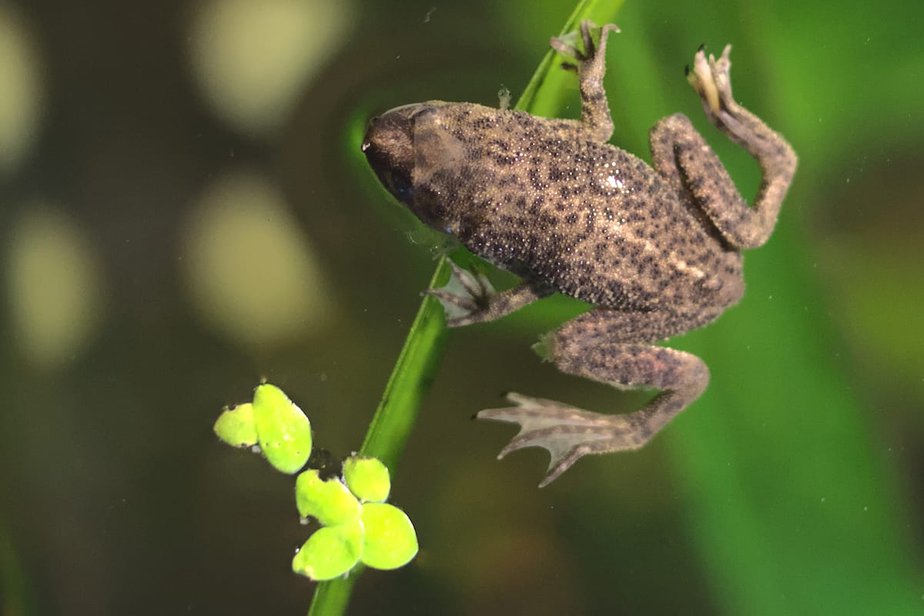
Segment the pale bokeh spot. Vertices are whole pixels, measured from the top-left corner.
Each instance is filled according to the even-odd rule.
[[[214,110],[225,120],[243,132],[256,135],[273,134],[285,121],[299,95],[329,59],[345,42],[352,19],[352,3],[345,0],[210,0],[203,3],[194,18],[190,42],[191,61],[196,79]]]
[[[188,220],[183,259],[186,282],[195,304],[204,319],[217,330],[247,346],[263,346],[284,343],[316,332],[328,323],[331,312],[331,301],[307,239],[300,230],[278,189],[259,176],[241,173],[224,177],[211,186],[192,211]]]
[[[42,369],[54,369],[76,357],[99,325],[103,300],[99,261],[79,224],[62,211],[41,205],[34,205],[24,210],[24,215],[13,225],[7,257],[8,291],[14,335],[18,346],[31,364]]]
[[[35,140],[41,109],[41,70],[30,34],[25,22],[10,3],[0,3],[0,177],[9,174],[24,157]]]

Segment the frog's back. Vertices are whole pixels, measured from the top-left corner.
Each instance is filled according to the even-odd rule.
[[[659,305],[674,306],[731,303],[740,295],[740,289],[728,289],[722,281],[740,281],[740,254],[725,247],[716,231],[705,218],[642,160],[611,145],[591,142],[577,121],[540,119],[521,112],[494,112],[479,118],[465,136],[465,175],[470,179],[456,198],[469,200],[459,237],[471,250],[514,273],[550,284],[559,291],[594,304],[621,309],[656,309]]]

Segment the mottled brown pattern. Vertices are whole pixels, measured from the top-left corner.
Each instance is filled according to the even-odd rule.
[[[629,415],[614,416],[591,413],[557,402],[510,394],[511,407],[481,411],[480,418],[520,423],[521,431],[500,455],[526,446],[542,446],[551,452],[550,470],[542,485],[552,481],[583,455],[638,448],[702,393],[708,383],[709,371],[699,357],[651,344],[711,322],[744,294],[741,249],[759,246],[768,239],[796,167],[796,156],[783,138],[734,101],[731,94],[729,48],[717,59],[699,50],[689,77],[711,122],[757,159],[765,175],[753,208],[740,195],[722,164],[685,116],[677,114],[659,121],[650,132],[653,166],[607,143],[613,128],[602,83],[607,36],[616,26],[604,26],[595,45],[593,24],[583,22],[580,33],[583,51],[555,38],[551,46],[574,60],[580,81],[582,120],[543,119],[518,111],[495,109],[473,104],[434,101],[400,107],[372,120],[362,148],[384,185],[426,223],[457,238],[474,253],[524,278],[518,287],[496,294],[485,279],[456,268],[451,285],[430,291],[446,305],[451,327],[497,319],[556,290],[598,306],[542,339],[543,354],[564,371],[622,388],[653,387],[664,391],[647,406]]]

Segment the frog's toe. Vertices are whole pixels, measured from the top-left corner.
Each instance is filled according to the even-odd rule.
[[[552,37],[550,40],[550,45],[554,50],[563,55],[581,62],[586,61],[587,57],[576,45],[577,37],[577,32],[572,32],[558,37]],[[575,68],[575,64],[565,63],[563,66],[572,70]]]
[[[595,44],[592,35],[593,31],[599,31],[602,40],[612,32],[621,32],[616,24],[605,24],[599,27],[592,20],[582,20],[579,31],[575,32],[570,32],[559,37],[553,37],[550,41],[550,46],[555,50],[563,55],[577,60],[579,64],[590,62],[595,56],[599,46]],[[563,67],[570,70],[574,69],[575,65],[566,62]],[[578,48],[577,44],[579,37],[584,50]]]
[[[434,297],[440,301],[444,307],[447,317],[447,324],[451,327],[457,327],[471,323],[476,320],[475,316],[486,310],[490,299],[496,292],[485,274],[479,272],[474,274],[460,267],[450,260],[452,271],[450,279],[445,286],[435,289],[428,289],[425,293]]]
[[[712,74],[720,97],[724,106],[727,107],[734,103],[732,96],[730,72],[731,68],[730,52],[732,48],[731,44],[728,44],[724,47],[722,55],[717,59],[710,55],[709,62]]]
[[[483,410],[476,414],[476,418],[518,424],[521,431],[500,451],[499,459],[514,451],[528,447],[542,447],[551,453],[548,473],[539,486],[548,485],[585,455],[612,450],[613,431],[626,432],[618,427],[618,418],[580,410],[555,401],[529,397],[511,392],[506,398],[516,406]]]
[[[473,299],[465,295],[455,293],[448,290],[445,287],[437,289],[427,289],[424,294],[434,297],[440,301],[450,319],[461,314],[466,314],[477,310],[477,304]]]
[[[732,109],[735,105],[732,95],[730,75],[731,63],[730,56],[731,44],[725,46],[722,55],[717,59],[711,53],[707,56],[704,46],[700,46],[694,57],[692,70],[688,70],[687,76],[690,83],[702,99],[707,109],[712,115],[717,116],[721,111]]]
[[[496,292],[487,277],[481,272],[477,272],[473,273],[457,265],[453,260],[449,261],[452,270],[452,274],[449,285],[454,280],[458,282],[469,296],[473,297],[476,301],[489,299]]]
[[[732,44],[726,44],[719,59],[714,61],[714,70],[719,73],[725,76],[727,81],[731,66],[730,53],[732,48]]]
[[[703,101],[707,110],[713,114],[719,113],[720,109],[720,102],[717,88],[713,78],[711,68],[702,45],[695,54],[692,69],[688,71],[687,75],[688,81]]]

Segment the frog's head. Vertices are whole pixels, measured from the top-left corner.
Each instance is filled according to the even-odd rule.
[[[453,104],[437,101],[431,101],[397,107],[371,119],[361,149],[384,187],[426,224],[443,231],[451,231],[456,225],[450,212],[450,204],[443,186],[449,176],[455,174],[463,157],[461,145],[446,127]]]
[[[371,119],[361,147],[370,165],[383,185],[401,202],[411,207],[413,200],[413,192],[412,175],[415,157],[413,140],[415,116],[423,110],[424,104],[412,104],[395,108]]]

